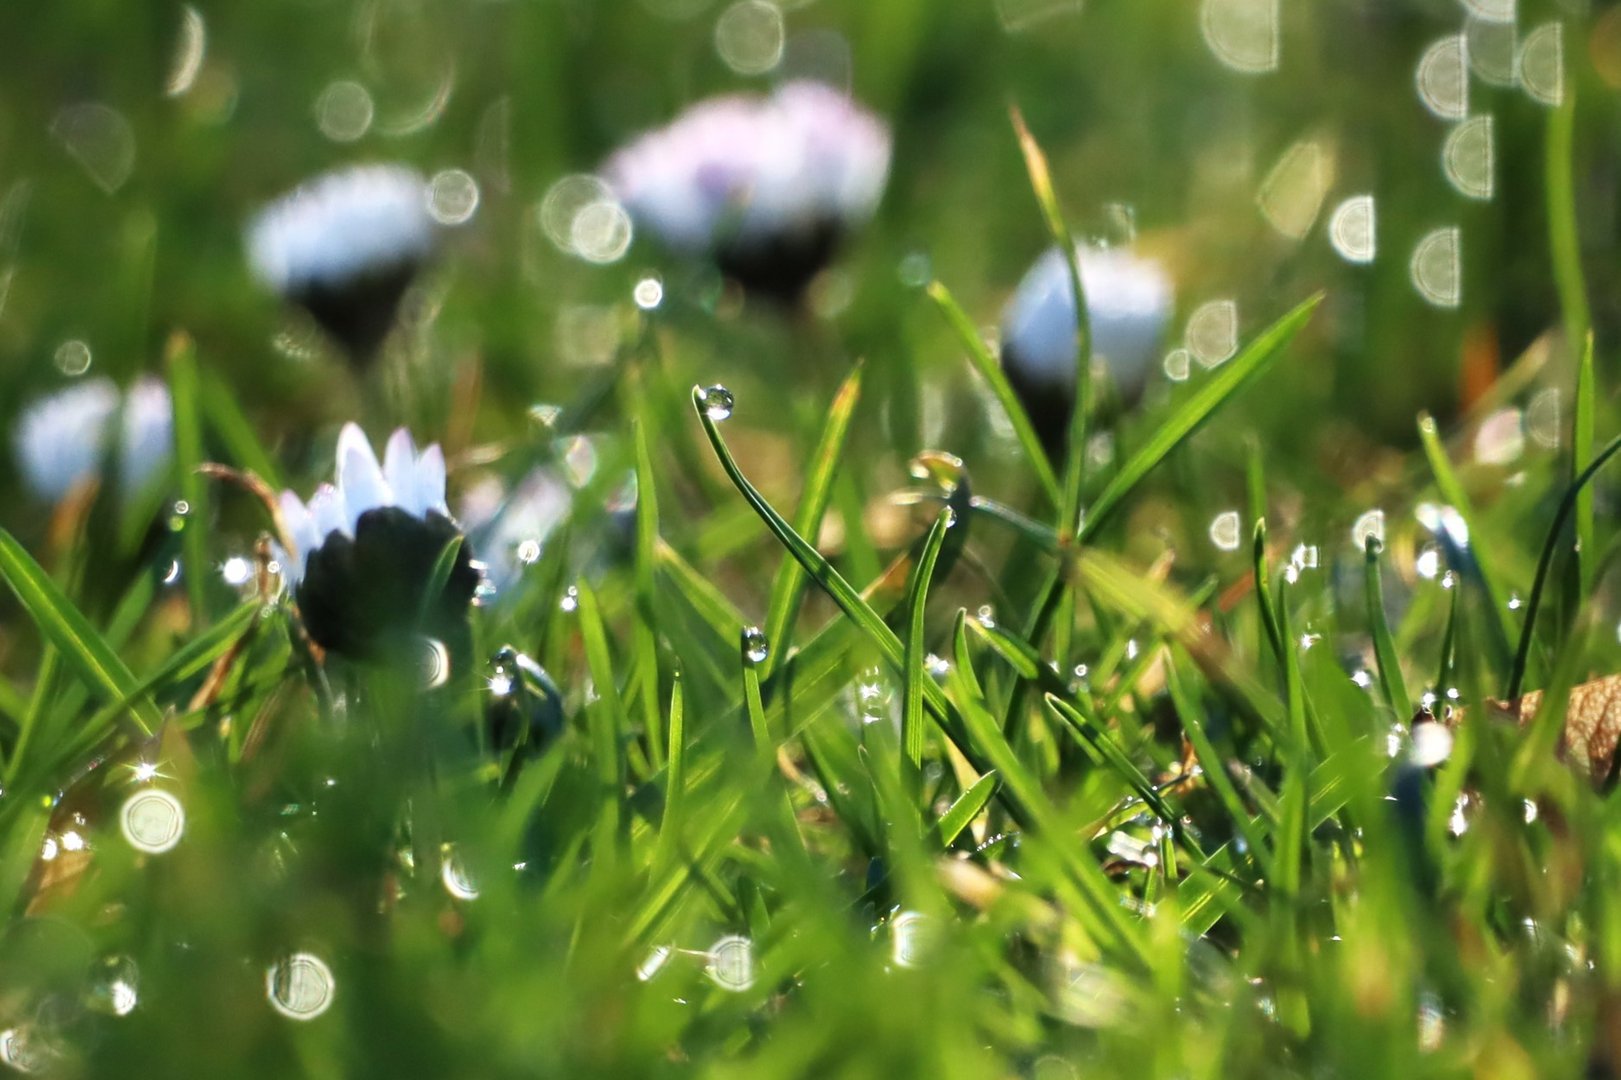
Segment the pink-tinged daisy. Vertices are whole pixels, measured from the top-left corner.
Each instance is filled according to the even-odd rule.
[[[831,259],[843,237],[874,213],[887,179],[892,145],[888,126],[835,89],[814,81],[788,82],[768,97],[726,95],[695,104],[665,127],[644,134],[610,157],[604,169],[606,179],[637,225],[655,234],[666,246],[683,255],[712,258],[720,270],[753,292],[792,302]]]

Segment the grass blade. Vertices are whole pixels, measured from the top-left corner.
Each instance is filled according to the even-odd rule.
[[[983,775],[972,785],[941,815],[934,827],[934,838],[940,849],[948,848],[986,806],[993,794],[998,781],[996,772],[992,771]]]
[[[1593,457],[1596,395],[1594,364],[1594,337],[1590,331],[1586,336],[1579,362],[1576,388],[1572,456],[1572,480],[1588,466]],[[1596,566],[1600,553],[1597,549],[1593,491],[1588,486],[1579,490],[1575,509],[1579,595],[1584,598],[1592,595]]]
[[[862,369],[858,366],[846,379],[835,396],[826,422],[815,450],[794,523],[795,530],[803,536],[813,537],[818,534],[833,492],[833,484],[846,442],[851,420],[860,397]],[[772,649],[765,663],[765,676],[775,670],[788,651],[792,627],[798,613],[805,584],[804,570],[795,559],[784,559],[772,583],[764,631]]]
[[[635,585],[637,616],[633,623],[633,644],[637,667],[641,675],[641,718],[650,757],[655,768],[662,767],[664,748],[660,735],[658,654],[655,630],[654,596],[658,537],[658,504],[645,423],[639,418],[633,422],[637,483]]]
[[[925,663],[925,621],[927,593],[947,532],[955,523],[956,513],[948,506],[937,518],[928,535],[911,579],[908,601],[908,632],[903,673],[904,703],[902,718],[902,748],[905,761],[909,763],[911,771],[906,773],[915,782],[920,780],[924,745],[924,727],[923,686],[932,680]]]
[[[184,333],[176,333],[169,341],[167,355],[169,385],[172,402],[175,457],[180,494],[189,507],[182,533],[186,586],[193,624],[201,628],[208,623],[208,588],[210,581],[207,534],[210,524],[208,483],[198,468],[204,463],[199,384],[195,345]]]
[[[137,678],[55,583],[9,532],[0,528],[0,574],[43,635],[60,651],[63,662],[101,695],[111,701],[134,700],[129,714],[142,735],[151,736],[162,720],[151,700],[137,692]],[[7,768],[13,777],[24,762],[26,745],[32,732],[30,726],[25,726]]]
[[[1562,81],[1563,100],[1550,114],[1546,133],[1544,171],[1551,260],[1569,347],[1574,349],[1589,336],[1591,320],[1580,256],[1580,234],[1576,214],[1574,151],[1576,80],[1565,76]]]
[[[1061,507],[1062,495],[1054,469],[1024,408],[1008,381],[997,359],[986,345],[978,330],[944,285],[938,281],[931,281],[926,291],[957,335],[975,369],[988,385],[1009,419],[1019,443],[1030,463],[1042,490],[1055,510]]]
[[[1199,428],[1239,390],[1265,371],[1311,317],[1324,295],[1319,293],[1296,307],[1255,338],[1247,347],[1226,363],[1157,428],[1150,440],[1130,457],[1090,505],[1078,535],[1083,541],[1093,536],[1129,493],[1174,449]]]
[[[1365,540],[1365,568],[1364,573],[1368,623],[1373,642],[1383,695],[1387,704],[1399,720],[1410,720],[1414,714],[1401,669],[1400,662],[1384,611],[1380,561],[1381,541],[1371,534]]]

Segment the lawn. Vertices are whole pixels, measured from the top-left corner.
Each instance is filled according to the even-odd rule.
[[[1621,710],[1621,595],[1614,576],[1621,278],[1621,7],[1582,0],[283,0],[3,5],[0,15],[0,906],[0,1067],[48,1076],[574,1077],[1611,1076],[1621,1067],[1621,816],[1611,802]]]

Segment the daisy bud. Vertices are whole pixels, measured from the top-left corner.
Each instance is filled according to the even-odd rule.
[[[887,179],[891,139],[886,125],[836,90],[818,82],[798,81],[781,86],[770,97],[721,96],[694,105],[665,127],[644,134],[614,155],[604,167],[607,180],[636,223],[681,255],[710,258],[722,272],[753,293],[791,304],[829,262],[848,233],[873,215]]]
[[[168,390],[160,380],[143,376],[123,395],[111,379],[99,378],[79,382],[30,404],[15,423],[14,448],[25,483],[38,497],[55,502],[80,483],[100,474],[107,457],[116,453],[120,486],[126,497],[144,487],[169,466],[172,454],[172,406]]]
[[[428,596],[442,552],[462,533],[445,506],[445,461],[437,444],[418,452],[408,432],[399,428],[389,440],[381,465],[357,424],[345,424],[338,441],[335,484],[321,484],[307,503],[288,490],[279,500],[283,525],[294,550],[282,553],[283,572],[312,640],[329,651],[364,661],[419,653],[422,637],[444,644],[453,663],[464,661],[470,647],[467,615],[481,576],[464,541],[440,593]]]
[[[1063,252],[1054,247],[1041,256],[1023,278],[1003,314],[1001,356],[1003,368],[1049,453],[1058,456],[1063,451],[1075,398],[1076,322],[1072,285]],[[1151,370],[1174,303],[1173,284],[1158,263],[1120,249],[1077,249],[1088,313],[1094,362],[1105,366],[1122,400],[1132,403],[1140,396]]]
[[[434,222],[428,208],[428,186],[416,171],[397,165],[368,165],[328,173],[314,179],[261,210],[248,225],[247,238],[249,261],[255,276],[285,300],[303,307],[359,364],[371,360],[395,324],[403,295],[434,250]]]

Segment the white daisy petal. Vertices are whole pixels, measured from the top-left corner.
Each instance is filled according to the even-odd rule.
[[[321,544],[334,532],[349,532],[345,502],[343,493],[329,484],[322,483],[308,503],[308,511],[314,522]]]
[[[122,405],[120,456],[120,480],[127,492],[138,491],[169,466],[173,447],[173,411],[169,390],[161,380],[149,376],[138,379],[130,388]]]
[[[98,378],[78,383],[27,406],[16,421],[13,439],[18,462],[26,483],[38,496],[55,502],[67,494],[77,483],[98,471],[109,434],[109,426],[119,406],[119,389],[110,379]]]
[[[446,500],[446,468],[442,450],[438,444],[433,444],[424,450],[417,460],[415,472],[416,491],[422,507],[420,513],[425,513],[430,509],[449,516]]]
[[[320,543],[322,538],[318,530],[314,519],[302,501],[292,491],[284,491],[280,497],[279,506],[283,525],[286,530],[287,538],[296,548],[283,562],[286,577],[290,583],[296,585],[302,578],[310,554]]]
[[[424,508],[417,504],[414,483],[416,453],[414,441],[408,430],[402,427],[394,431],[386,445],[383,466],[383,474],[394,496],[396,505],[413,514],[421,514]]]
[[[370,509],[393,504],[394,499],[368,440],[356,424],[346,424],[340,435],[337,450],[337,483],[346,504],[348,528],[352,535],[360,516]]]

